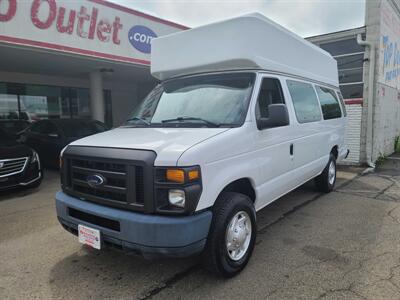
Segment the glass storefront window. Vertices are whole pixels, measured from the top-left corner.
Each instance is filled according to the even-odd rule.
[[[363,85],[361,82],[360,84],[356,83],[357,84],[338,85],[340,86],[340,90],[344,99],[362,98],[363,96]]]
[[[339,82],[342,83],[353,83],[362,82],[363,80],[363,68],[355,68],[353,69],[347,69],[339,70]]]
[[[69,109],[64,105],[68,105],[62,99],[61,88],[59,87],[48,86],[38,85],[26,85],[25,91],[25,95],[20,95],[21,105],[21,111],[26,111],[30,116],[32,120],[36,120],[54,118],[62,118],[69,117],[68,113]]]
[[[5,83],[1,83],[0,81],[0,94],[6,94],[7,93],[6,90],[6,84]]]
[[[78,89],[71,90],[71,113],[73,117],[84,118],[90,118],[91,114],[90,113],[90,99],[89,90],[80,88]]]
[[[73,118],[91,118],[90,107],[90,98],[89,89],[83,88],[62,87],[41,85],[7,83],[0,83],[0,119],[22,119],[32,121],[44,119]],[[111,111],[107,111],[107,114],[111,114]]]
[[[18,99],[17,95],[1,94],[0,95],[0,119],[19,119]]]
[[[320,44],[319,46],[334,56],[339,55],[351,53],[362,52],[364,52],[364,48],[358,44],[356,38],[352,38],[350,39],[342,40]]]
[[[338,68],[339,70],[344,69],[359,68],[363,68],[364,60],[364,54],[360,54],[352,55],[354,54],[350,54],[345,56],[335,58],[337,61]]]

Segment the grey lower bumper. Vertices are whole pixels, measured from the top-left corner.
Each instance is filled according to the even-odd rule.
[[[69,196],[62,192],[56,193],[56,206],[58,218],[63,227],[69,231],[76,234],[79,223],[84,225],[100,230],[103,243],[103,245],[108,245],[115,246],[124,250],[132,250],[138,252],[144,256],[150,258],[155,256],[184,257],[201,252],[204,248],[212,217],[212,213],[207,211],[191,216],[168,216],[148,215],[107,207],[84,201]],[[94,224],[97,221],[89,222],[78,219],[70,215],[70,208],[90,215],[92,220],[96,220],[96,217],[105,218],[119,223],[119,230],[115,230]]]

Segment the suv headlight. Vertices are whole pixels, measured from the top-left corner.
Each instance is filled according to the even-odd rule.
[[[31,159],[31,164],[37,163],[40,164],[39,156],[37,152],[33,150],[33,151]]]
[[[155,187],[156,211],[160,213],[189,214],[195,211],[198,202],[202,191],[201,172],[199,166],[194,166],[190,167],[156,167]]]

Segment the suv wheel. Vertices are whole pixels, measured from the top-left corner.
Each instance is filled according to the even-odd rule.
[[[254,206],[251,200],[246,195],[231,192],[221,193],[214,206],[213,211],[213,219],[207,241],[206,247],[203,253],[203,265],[211,272],[224,277],[231,277],[239,273],[247,264],[251,256],[254,246],[257,231],[256,226],[256,216]]]
[[[336,160],[335,156],[331,153],[330,156],[329,161],[327,165],[321,174],[315,178],[315,183],[318,190],[322,192],[328,193],[332,191],[334,187],[336,180]]]

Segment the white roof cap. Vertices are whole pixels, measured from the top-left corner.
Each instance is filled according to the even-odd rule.
[[[337,62],[330,54],[260,14],[255,13],[227,20],[152,39],[151,72],[154,77],[162,80],[183,75],[214,71],[246,69],[258,69],[290,74],[307,78],[333,85],[338,86]]]

